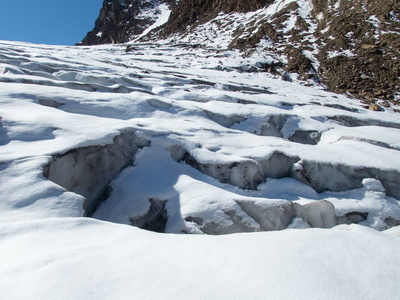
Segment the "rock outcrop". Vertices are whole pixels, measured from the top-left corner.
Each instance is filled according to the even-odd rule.
[[[165,33],[168,34],[178,32],[184,32],[190,26],[207,22],[218,16],[221,12],[226,13],[237,12],[244,13],[260,9],[275,1],[272,0],[250,0],[246,1],[238,0],[230,0],[226,1],[222,0],[190,0],[186,1],[180,1],[174,10],[172,11],[170,19],[165,29]]]
[[[362,99],[369,103],[379,99],[387,106],[389,101],[398,105],[400,68],[399,52],[400,46],[400,3],[395,0],[380,2],[374,2],[363,0],[334,2],[327,0],[293,1],[284,6],[278,1],[223,1],[193,1],[181,1],[172,12],[171,17],[164,30],[163,34],[167,36],[174,33],[185,34],[196,31],[196,27],[209,21],[224,31],[224,25],[231,26],[229,22],[224,24],[220,21],[211,21],[221,13],[229,14],[233,12],[242,13],[271,8],[272,4],[276,6],[274,12],[269,15],[261,13],[250,21],[237,28],[231,37],[230,47],[239,49],[245,52],[254,50],[265,40],[270,41],[265,50],[287,58],[283,61],[283,70],[292,73],[297,73],[305,80],[311,78],[326,85],[333,92],[350,94]]]
[[[150,26],[155,23],[157,16],[161,13],[159,7],[162,3],[172,7],[175,5],[176,0],[104,0],[103,5],[100,11],[99,16],[95,23],[95,27],[92,31],[88,32],[84,39],[78,45],[89,45],[123,43],[128,41],[134,36],[139,35]]]
[[[318,27],[316,33],[320,47],[318,58],[321,65],[319,71],[322,80],[330,90],[339,93],[347,92],[365,100],[381,99],[393,101],[399,92],[400,62],[399,58],[400,50],[400,2],[395,0],[379,1],[368,1],[362,0],[350,1],[340,1],[339,9],[335,9],[328,3],[331,1],[314,1],[314,8],[312,13],[317,21]],[[394,102],[399,105],[398,99]]]

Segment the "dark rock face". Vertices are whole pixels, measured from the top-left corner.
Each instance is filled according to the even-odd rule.
[[[155,22],[154,15],[159,13],[158,6],[161,4],[166,4],[172,7],[176,4],[176,0],[104,0],[98,19],[96,20],[94,29],[88,33],[79,45],[90,45],[122,43],[129,41],[132,36],[141,34],[144,30],[150,26]]]
[[[227,13],[234,12],[241,12],[243,13],[256,10],[264,7],[264,6],[273,2],[273,0],[248,0],[246,1],[238,0],[181,0],[172,12],[168,23],[165,29],[165,34],[168,34],[177,32],[181,32],[187,28],[187,27],[196,23],[200,24],[208,21],[216,17],[221,12]]]

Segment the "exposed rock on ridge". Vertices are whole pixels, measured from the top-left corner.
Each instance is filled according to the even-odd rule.
[[[89,45],[122,43],[130,40],[133,36],[140,35],[143,31],[154,23],[158,14],[160,14],[159,5],[164,4],[173,7],[176,1],[174,0],[104,0],[98,19],[96,20],[94,29],[88,33],[84,39],[78,44],[83,45]]]
[[[246,1],[238,0],[232,0],[228,1],[220,0],[190,0],[186,1],[180,1],[174,10],[172,11],[170,19],[166,27],[165,32],[167,34],[178,32],[184,32],[188,26],[194,25],[196,23],[203,23],[209,21],[217,16],[221,12],[225,13],[238,12],[245,13],[263,8],[266,4],[270,4],[274,0],[250,0]]]
[[[372,2],[363,0],[347,1],[312,0],[308,1],[252,1],[244,7],[236,1],[225,1],[223,5],[218,1],[182,1],[172,12],[171,17],[162,34],[196,35],[200,24],[208,22],[222,32],[234,22],[224,22],[219,13],[227,13],[226,20],[235,18],[232,12],[243,13],[265,8],[254,16],[248,18],[233,31],[229,47],[247,52],[262,47],[263,50],[282,57],[283,70],[292,73],[297,73],[305,80],[312,78],[325,84],[329,90],[340,93],[348,93],[369,102],[379,99],[384,105],[388,105],[387,100],[398,105],[400,91],[399,87],[400,67],[399,53],[400,45],[400,3],[395,0],[380,2]],[[267,41],[267,45],[263,46],[263,41]]]
[[[317,59],[321,62],[320,73],[323,81],[332,91],[340,93],[347,92],[368,100],[376,98],[394,100],[399,93],[400,61],[399,57],[400,51],[400,2],[395,0],[381,1],[341,1],[339,9],[334,10],[329,1],[314,1],[313,15],[318,21],[317,37],[321,48]],[[400,103],[397,98],[396,104]]]
[[[127,42],[142,34],[144,30],[153,24],[161,4],[167,4],[172,10],[169,20],[158,34],[150,34],[147,39],[169,39],[174,36],[177,41],[186,41],[200,45],[207,45],[213,38],[206,31],[211,28],[215,35],[215,39],[223,38],[230,49],[240,49],[246,55],[256,50],[272,55],[276,60],[274,66],[264,65],[261,70],[283,75],[288,80],[292,80],[286,73],[299,74],[301,79],[324,84],[330,91],[352,95],[369,103],[378,101],[383,106],[399,105],[400,93],[400,51],[400,3],[395,0],[375,2],[363,0],[348,1],[314,0],[289,1],[257,0],[246,1],[236,0],[191,0],[183,1],[167,0],[126,0],[122,1],[105,0],[95,27],[81,42],[86,45]]]

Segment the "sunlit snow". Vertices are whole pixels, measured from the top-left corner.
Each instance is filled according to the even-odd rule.
[[[125,46],[63,47],[0,42],[0,286],[5,299],[75,299],[79,298],[108,299],[136,298],[145,299],[244,299],[395,299],[400,296],[397,282],[400,277],[400,240],[395,228],[385,234],[379,232],[395,225],[400,218],[399,192],[400,172],[400,116],[393,111],[375,112],[364,108],[360,101],[328,92],[317,86],[308,87],[305,82],[287,82],[278,77],[262,72],[260,66],[271,61],[271,56],[258,54],[245,58],[235,51],[196,48],[185,45],[138,43],[131,52],[125,53]],[[141,226],[156,208],[158,226],[171,235],[162,235],[115,223]],[[97,184],[96,180],[102,180],[101,196],[89,200],[84,198]],[[105,164],[120,163],[121,171],[108,173]],[[349,221],[353,221],[360,215],[359,225],[340,225],[328,230],[308,227],[328,228]],[[248,231],[255,232],[213,237],[203,233],[220,234]],[[272,232],[256,232],[272,229],[285,229]],[[250,67],[261,72],[246,72]],[[84,181],[90,188],[80,186]]]

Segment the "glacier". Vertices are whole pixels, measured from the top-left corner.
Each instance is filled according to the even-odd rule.
[[[391,109],[377,112],[365,108],[360,101],[326,91],[323,87],[298,80],[289,81],[265,72],[251,72],[272,59],[268,56],[243,57],[238,51],[196,47],[182,43],[136,43],[131,52],[125,52],[126,45],[64,47],[0,41],[0,240],[1,286],[7,298],[24,299],[28,290],[32,299],[59,297],[67,299],[82,297],[116,299],[132,297],[171,299],[199,298],[265,298],[278,299],[320,297],[328,299],[395,298],[399,293],[395,282],[400,276],[399,232],[400,218],[400,116]],[[158,283],[159,289],[149,287]]]

